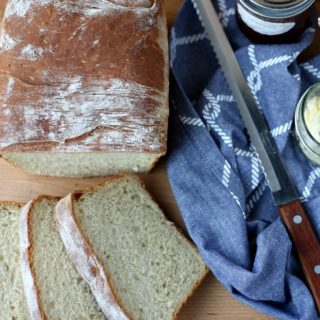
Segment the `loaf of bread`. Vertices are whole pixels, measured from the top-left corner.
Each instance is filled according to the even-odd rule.
[[[122,176],[112,178],[104,184],[83,192],[75,192],[58,202],[56,209],[56,217],[58,229],[66,249],[67,253],[81,275],[89,285],[101,308],[108,320],[170,320],[174,319],[179,310],[207,273],[207,269],[195,247],[167,220],[159,208],[142,186],[140,181],[135,176]]]
[[[121,172],[144,172],[150,170],[158,158],[166,152],[168,105],[168,60],[166,20],[161,0],[9,0],[5,12],[0,34],[0,152],[5,159],[33,174],[80,177],[109,175]]]
[[[21,274],[19,242],[19,223],[21,208],[20,204],[8,202],[1,202],[0,205],[0,319],[5,320],[30,320],[24,293]]]
[[[63,320],[81,319],[104,320],[104,316],[94,299],[87,284],[82,279],[72,265],[68,258],[61,240],[55,226],[54,215],[57,202],[57,198],[45,197],[43,196],[30,202],[23,208],[20,225],[22,274],[27,302],[30,314],[32,320]],[[8,318],[4,317],[4,319],[12,319],[23,320],[19,318]]]

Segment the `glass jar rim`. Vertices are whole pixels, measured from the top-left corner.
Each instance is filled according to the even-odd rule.
[[[238,0],[242,5],[250,11],[258,15],[269,18],[290,18],[302,13],[314,4],[316,0],[295,0],[291,1],[285,0]]]
[[[303,146],[302,150],[309,159],[313,162],[320,166],[320,144],[313,136],[310,132],[306,123],[304,113],[307,99],[314,90],[320,88],[320,82],[318,82],[313,85],[307,89],[300,99],[297,105],[295,113],[295,131],[298,139]]]

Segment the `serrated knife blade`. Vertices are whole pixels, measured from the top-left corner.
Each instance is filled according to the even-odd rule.
[[[297,192],[290,179],[279,153],[275,142],[271,134],[265,119],[252,94],[242,71],[219,19],[211,0],[192,0],[195,9],[206,31],[233,95],[250,138],[260,160],[273,195],[274,200],[279,209],[280,215],[296,247],[307,282],[312,293],[319,312],[320,309],[320,246],[311,224],[298,198]]]
[[[209,0],[202,1],[193,1],[194,4],[208,35],[209,39],[212,44],[217,57],[234,97],[250,137],[252,143],[256,150],[267,178],[276,203],[278,205],[285,204],[298,198],[296,191],[292,184],[277,150],[277,148],[262,114],[251,92],[237,60],[218,18],[216,11]]]

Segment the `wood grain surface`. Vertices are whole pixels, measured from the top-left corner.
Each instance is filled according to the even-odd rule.
[[[265,320],[270,318],[258,313],[235,300],[218,282],[212,275],[209,275],[195,294],[185,306],[179,316],[178,320],[214,320],[218,319],[233,320]],[[104,178],[84,179],[72,179],[58,178],[38,177],[29,175],[14,167],[0,159],[0,200],[13,200],[25,202],[32,198],[42,194],[62,196],[74,190],[89,187],[104,181]],[[141,175],[147,188],[161,207],[167,216],[184,230],[183,222],[170,189],[165,172],[165,159],[163,159],[149,175]],[[171,26],[178,10],[183,1],[181,0],[165,0],[169,26]],[[0,0],[0,11],[6,1]]]

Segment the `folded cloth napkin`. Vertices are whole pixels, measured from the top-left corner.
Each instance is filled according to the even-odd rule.
[[[250,144],[232,95],[220,69],[208,40],[190,1],[186,1],[171,32],[171,65],[173,73],[171,84],[171,109],[169,149],[167,168],[170,183],[189,233],[213,273],[233,296],[260,311],[280,319],[318,319],[312,297],[303,279],[300,267],[292,250],[292,244],[282,223],[256,156]],[[299,66],[295,58],[313,39],[315,30],[307,30],[298,42],[292,44],[270,45],[253,45],[239,30],[235,15],[235,0],[219,0],[214,3],[254,96],[265,115],[270,129],[316,231],[320,239],[320,167],[313,166],[300,151],[292,131],[295,107],[300,96],[310,85],[320,79],[320,56]]]

